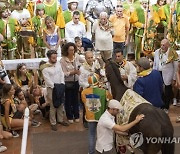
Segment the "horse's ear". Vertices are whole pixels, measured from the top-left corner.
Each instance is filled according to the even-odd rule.
[[[106,60],[102,57],[103,61],[106,63],[108,63],[112,61],[112,58],[110,58]]]
[[[107,65],[111,64],[112,60],[112,58],[105,60],[103,58],[104,63],[105,61],[105,66],[109,66]]]

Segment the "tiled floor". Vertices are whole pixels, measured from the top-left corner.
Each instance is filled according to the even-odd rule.
[[[42,122],[42,125],[40,127],[36,128],[30,128],[29,131],[27,145],[27,154],[32,154],[32,147],[33,149],[31,142],[32,133],[48,132],[52,130],[51,129],[48,121],[46,120],[41,119],[40,116],[35,117],[40,121]],[[9,140],[2,140],[3,144],[3,145],[7,146],[8,150],[1,154],[20,154],[21,148],[21,142],[22,134],[21,132],[20,137],[16,138],[13,138]],[[58,126],[58,131],[64,132],[73,131],[82,131],[86,129],[83,126],[82,121],[79,122],[81,123],[76,123],[69,125],[71,126],[66,127],[59,125]],[[173,124],[173,126],[180,126],[180,123],[176,123],[175,121],[178,114],[180,115],[180,107],[177,107],[171,106],[170,110],[169,115]]]

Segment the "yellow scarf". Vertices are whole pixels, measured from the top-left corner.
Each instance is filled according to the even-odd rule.
[[[145,70],[143,71],[138,74],[139,77],[143,77],[148,75],[152,72],[152,68],[151,68],[147,70]]]
[[[93,67],[94,66],[90,66],[87,62],[84,62],[83,67],[84,65],[84,68],[90,72],[94,72]]]
[[[178,59],[178,55],[176,51],[172,48],[168,49],[170,50],[168,56],[168,60],[167,58],[166,64],[169,63],[174,62],[172,61],[177,61]]]

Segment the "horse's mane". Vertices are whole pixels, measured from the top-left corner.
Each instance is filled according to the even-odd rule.
[[[113,60],[109,61],[109,63],[113,70],[119,82],[124,85],[124,83],[122,79],[121,78],[119,67],[119,65],[113,61],[111,61]]]
[[[113,61],[112,60],[108,60],[110,61],[106,62],[106,72],[107,78],[110,83],[113,96],[113,98],[118,100],[119,101],[122,97],[124,93],[128,88],[125,86],[120,74],[119,65]]]

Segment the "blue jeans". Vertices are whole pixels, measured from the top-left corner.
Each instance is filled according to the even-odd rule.
[[[87,153],[91,154],[95,154],[96,150],[95,152],[96,137],[96,134],[97,122],[88,122],[88,141],[89,139],[88,144],[88,150],[89,152]]]

